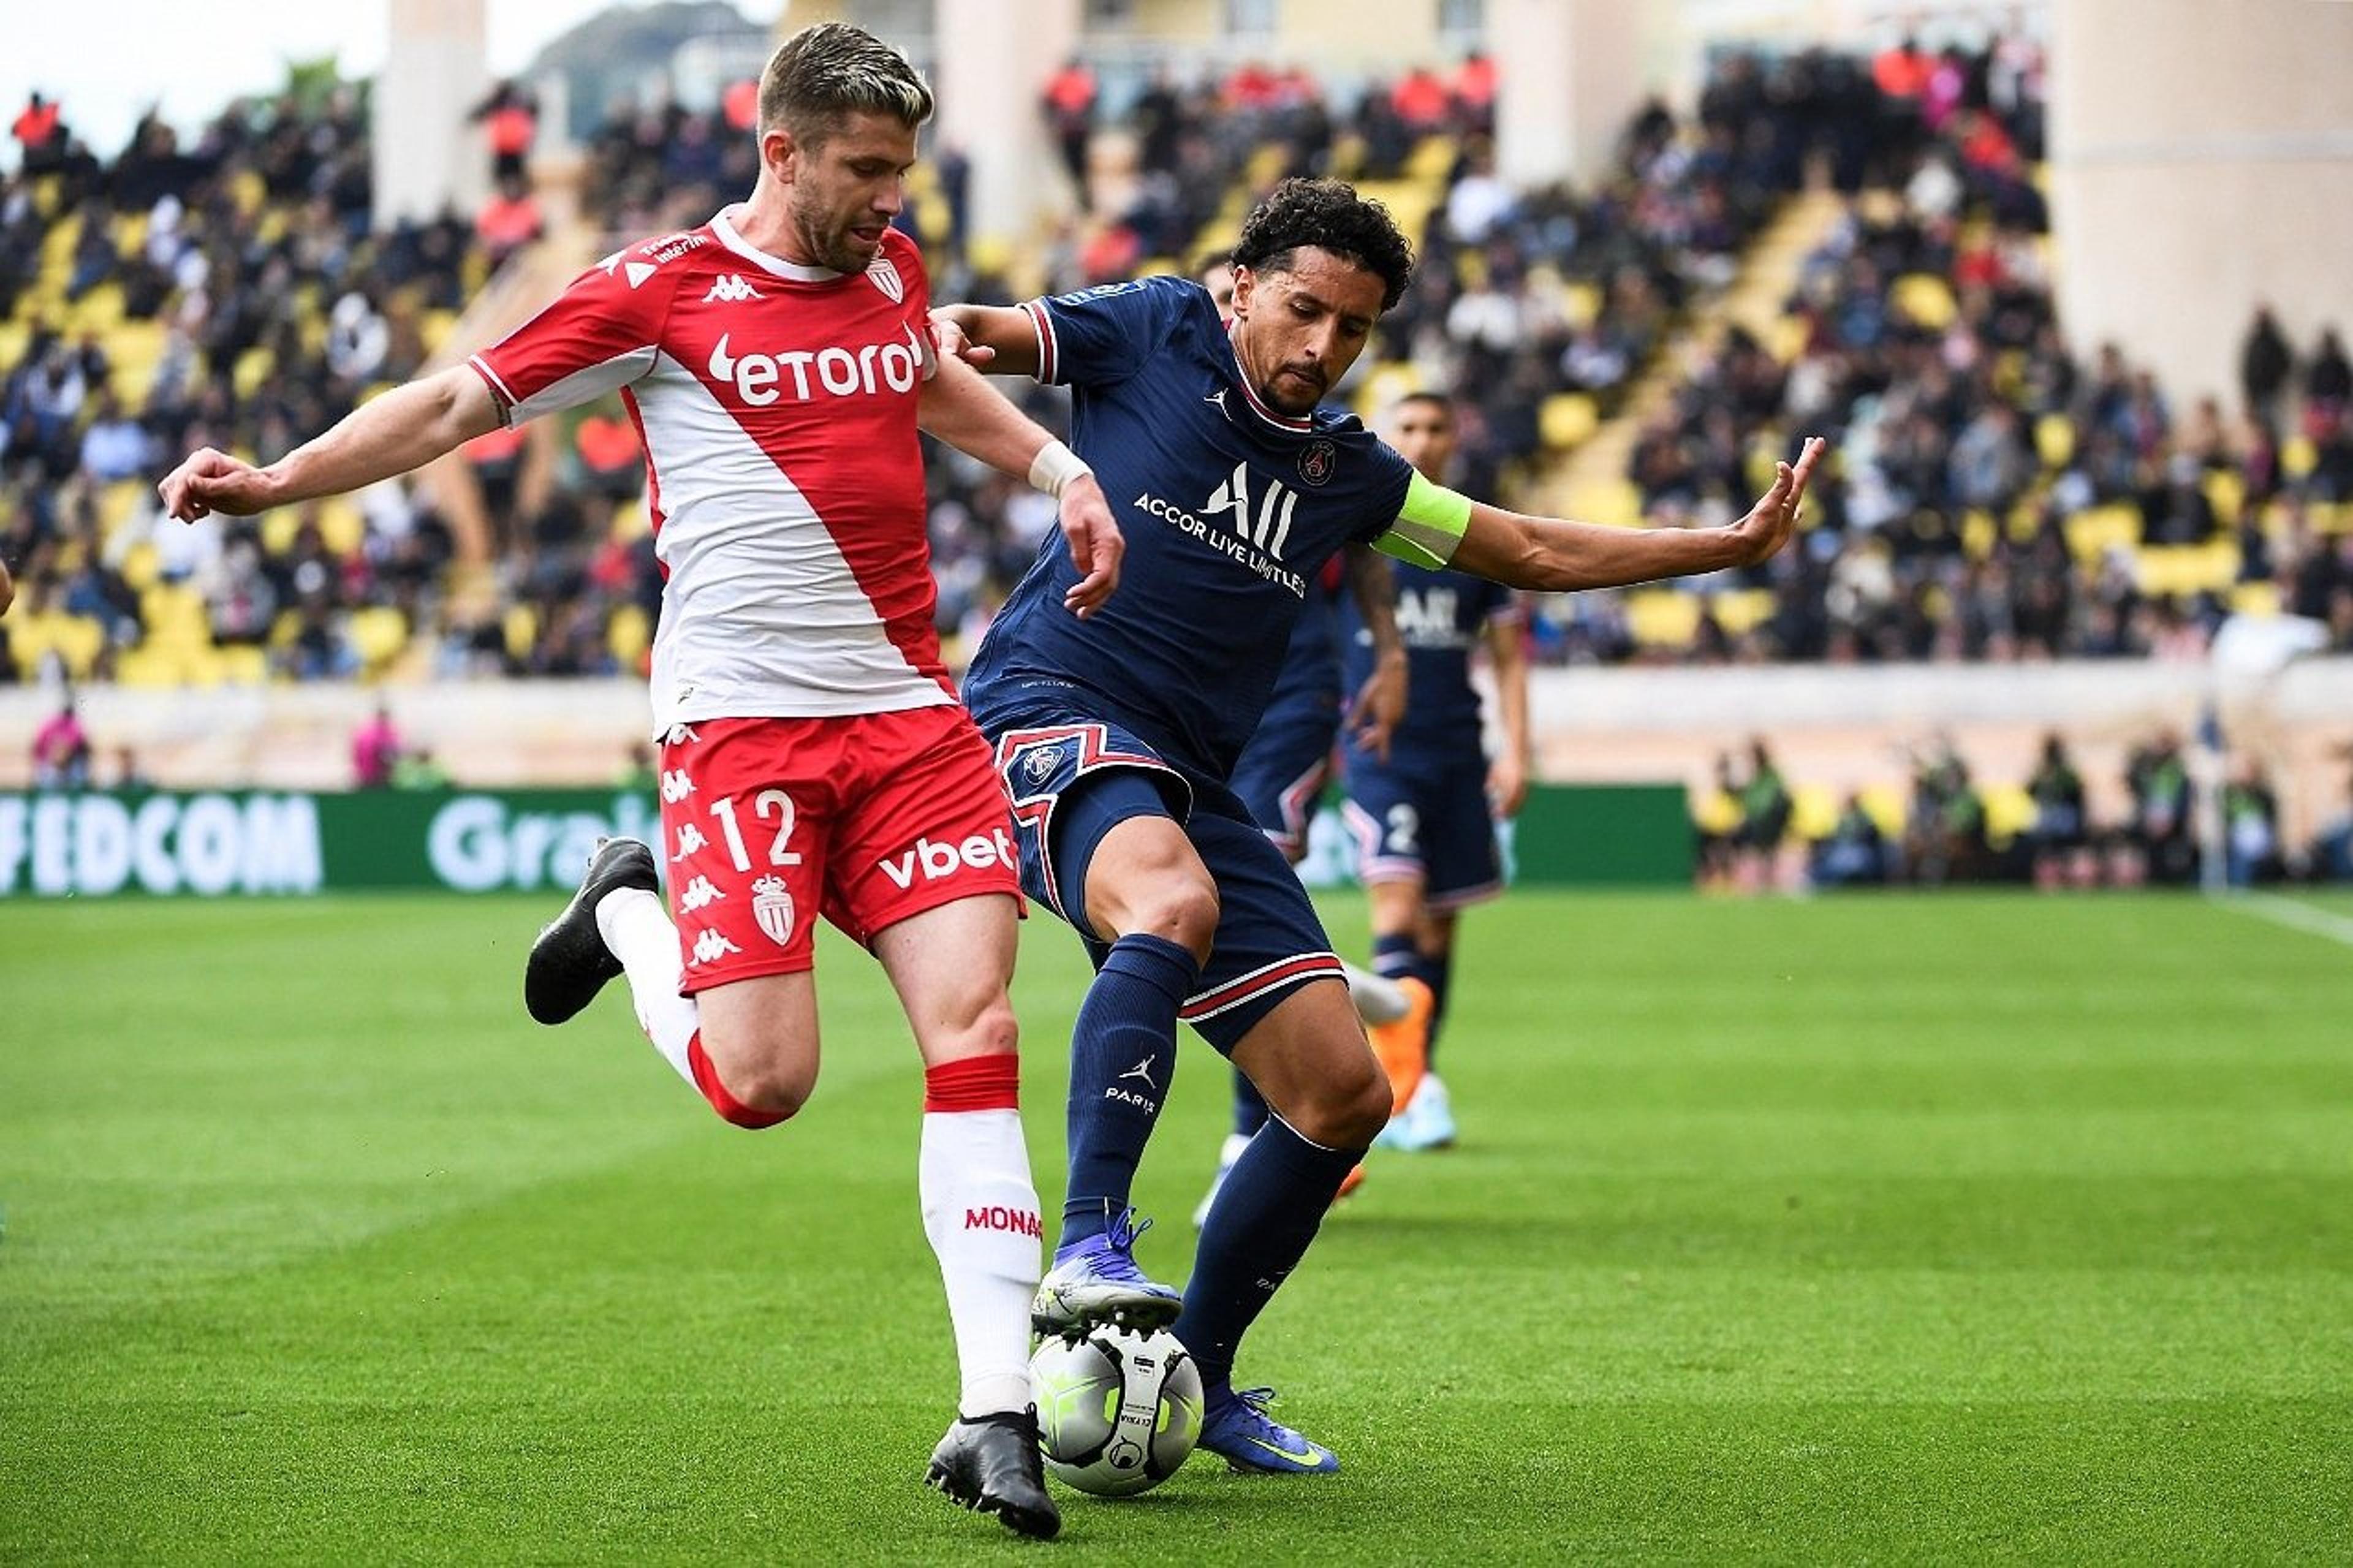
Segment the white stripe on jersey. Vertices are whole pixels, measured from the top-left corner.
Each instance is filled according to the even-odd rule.
[[[894,644],[829,531],[796,483],[723,406],[693,372],[662,352],[633,389],[663,509],[655,551],[670,573],[653,651],[650,693],[657,733],[677,723],[723,717],[844,716],[946,704],[955,700],[940,680],[923,675]]]

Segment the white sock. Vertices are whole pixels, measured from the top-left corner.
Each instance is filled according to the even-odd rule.
[[[943,1274],[962,1379],[960,1415],[970,1416],[1024,1409],[1031,1404],[1029,1312],[1039,1277],[1042,1228],[1018,1112],[1006,1109],[926,1112],[923,1121],[918,1183],[924,1226]]]
[[[659,894],[645,889],[619,888],[603,896],[594,911],[601,938],[623,964],[640,1026],[658,1051],[690,1086],[700,1091],[689,1062],[689,1044],[699,1029],[699,1011],[692,1000],[678,994],[682,968],[676,932]]]

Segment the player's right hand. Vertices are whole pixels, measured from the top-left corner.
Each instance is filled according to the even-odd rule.
[[[1081,579],[1065,594],[1065,607],[1082,620],[1089,618],[1117,587],[1125,542],[1097,481],[1091,473],[1075,477],[1063,486],[1060,500],[1060,523]]]
[[[158,489],[167,515],[183,521],[195,521],[215,511],[234,516],[250,516],[274,505],[271,482],[262,469],[214,448],[206,447],[196,450],[160,482]]]

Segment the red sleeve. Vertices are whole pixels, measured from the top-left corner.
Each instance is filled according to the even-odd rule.
[[[583,405],[639,378],[650,369],[675,286],[671,269],[652,268],[625,250],[580,274],[555,300],[494,345],[473,356],[470,363],[490,387],[505,424],[515,425],[546,413]]]
[[[914,342],[919,346],[922,353],[921,376],[927,381],[936,373],[936,362],[934,341],[929,323],[929,278],[919,246],[898,230],[886,230],[881,253],[902,280],[904,311],[903,320]]]

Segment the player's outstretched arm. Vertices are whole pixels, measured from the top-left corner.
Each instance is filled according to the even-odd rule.
[[[956,304],[934,308],[930,314],[936,346],[942,360],[955,358],[992,374],[1035,375],[1039,363],[1036,331],[1026,310],[1018,308]]]
[[[207,447],[194,453],[161,482],[159,489],[167,515],[190,522],[215,511],[240,517],[322,496],[349,492],[418,467],[499,426],[499,408],[481,377],[460,364],[380,395],[277,462],[260,468]]]
[[[5,614],[14,601],[14,584],[5,561],[0,561],[0,614]]]
[[[1124,542],[1092,471],[1062,443],[1018,410],[965,362],[943,351],[934,374],[923,385],[918,406],[918,424],[929,434],[965,453],[1058,498],[1061,529],[1080,577],[1065,596],[1065,605],[1082,619],[1092,615],[1116,589]]]
[[[1518,514],[1480,503],[1470,503],[1469,522],[1450,563],[1458,569],[1520,588],[1556,592],[1623,585],[1761,563],[1775,554],[1789,539],[1811,474],[1826,447],[1820,437],[1809,437],[1796,464],[1779,463],[1774,485],[1749,513],[1733,524],[1714,530],[1626,529]]]
[[[1528,666],[1522,618],[1514,615],[1489,621],[1488,642],[1499,706],[1499,718],[1504,742],[1490,765],[1487,784],[1493,808],[1499,817],[1516,817],[1525,802],[1532,749],[1529,716]]]

